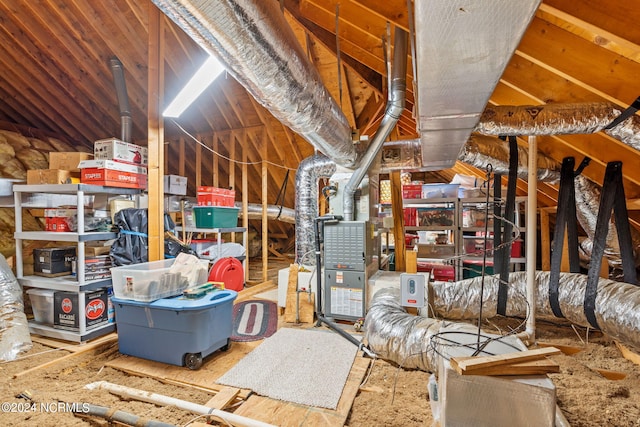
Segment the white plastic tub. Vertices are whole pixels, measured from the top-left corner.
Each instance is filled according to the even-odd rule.
[[[29,296],[35,321],[39,323],[53,325],[54,321],[54,290],[46,289],[31,288],[26,291]]]

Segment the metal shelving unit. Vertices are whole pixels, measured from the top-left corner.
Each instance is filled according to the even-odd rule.
[[[114,239],[118,233],[108,232],[85,232],[84,215],[84,201],[85,195],[99,194],[130,195],[139,194],[141,190],[81,184],[63,184],[57,185],[45,184],[43,185],[14,185],[15,227],[14,237],[16,242],[16,275],[19,282],[23,287],[39,288],[60,291],[76,292],[78,296],[79,315],[79,327],[77,331],[73,330],[59,329],[52,326],[29,321],[30,332],[67,341],[82,342],[100,336],[115,330],[115,323],[107,323],[90,329],[86,328],[85,307],[85,293],[111,286],[111,279],[105,279],[86,281],[84,268],[77,268],[77,276],[47,277],[33,275],[25,276],[23,265],[23,241],[53,241],[72,242],[77,245],[77,265],[83,266],[85,262],[85,242]],[[25,207],[23,203],[24,196],[34,193],[75,195],[77,214],[77,232],[23,231],[22,213],[24,208],[38,207],[32,206]]]
[[[442,198],[420,199],[403,199],[403,207],[428,208],[440,208],[453,210],[453,223],[449,225],[421,225],[419,217],[417,226],[405,226],[405,231],[439,231],[446,232],[449,237],[449,244],[454,246],[454,254],[441,256],[419,257],[419,261],[441,262],[450,258],[455,269],[457,281],[463,278],[463,270],[465,261],[474,261],[483,260],[482,256],[474,255],[465,253],[464,242],[465,233],[478,232],[484,232],[486,227],[466,224],[463,218],[465,210],[480,205],[486,205],[487,199],[483,198]],[[523,240],[522,246],[524,249],[524,242],[526,233],[527,197],[516,197],[515,224],[521,233],[519,238]],[[523,269],[527,259],[523,256],[510,258],[510,264],[517,269]],[[486,261],[493,263],[493,256],[487,256]],[[475,239],[486,239],[481,236],[474,236]],[[490,226],[487,231],[492,232],[494,227]],[[489,204],[493,204],[493,198],[489,198]],[[489,215],[493,214],[492,209]]]

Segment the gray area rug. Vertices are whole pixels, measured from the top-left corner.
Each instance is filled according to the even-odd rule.
[[[304,330],[288,328],[281,328],[246,356],[224,375],[218,379],[217,383],[244,389],[249,389],[263,396],[310,406],[336,409],[357,351],[356,346],[334,332],[323,330]]]

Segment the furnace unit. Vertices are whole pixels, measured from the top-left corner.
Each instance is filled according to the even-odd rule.
[[[329,318],[356,321],[364,317],[366,313],[366,284],[369,276],[378,269],[375,254],[375,241],[373,225],[368,221],[341,221],[336,223],[328,223],[324,225],[324,290],[323,295],[325,316]]]

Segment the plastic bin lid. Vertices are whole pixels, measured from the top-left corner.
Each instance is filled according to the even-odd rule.
[[[146,307],[159,309],[163,309],[177,311],[200,310],[235,300],[237,296],[237,292],[225,289],[208,293],[201,297],[196,299],[183,297],[182,295],[173,297],[156,300],[152,302],[143,302],[112,297],[112,303],[125,305]]]

